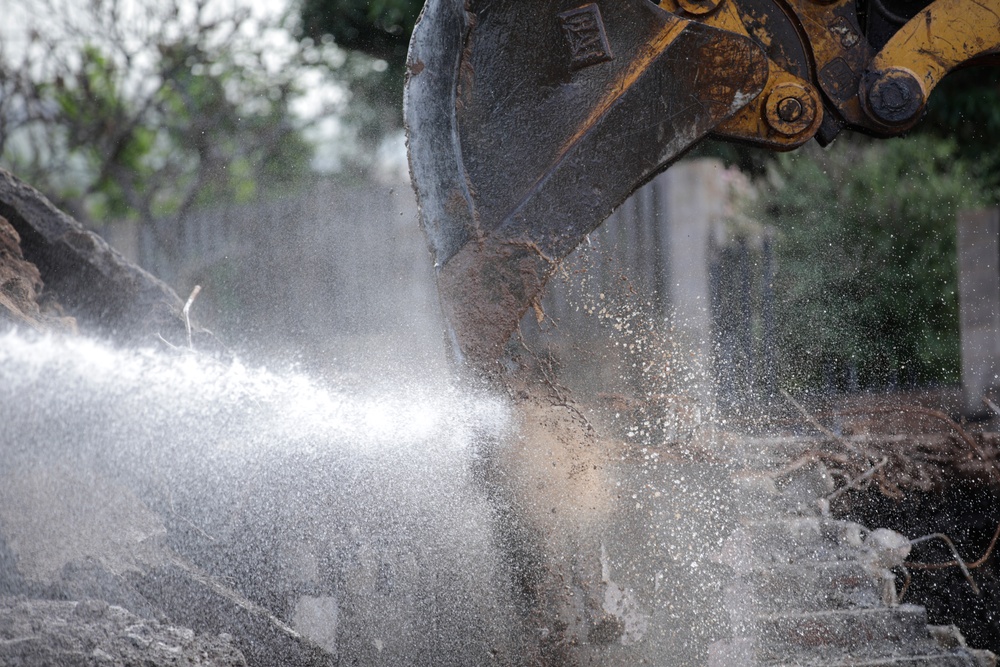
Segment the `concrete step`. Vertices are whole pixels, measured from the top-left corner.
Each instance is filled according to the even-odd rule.
[[[739,574],[727,594],[751,597],[753,601],[753,612],[757,615],[771,615],[792,612],[815,612],[883,607],[894,600],[894,578],[886,570],[876,571],[856,561],[816,562],[808,566],[779,564]]]
[[[877,540],[866,546],[867,529],[855,523],[825,517],[820,500],[835,488],[826,468],[818,461],[788,468],[788,463],[799,458],[805,451],[791,450],[753,464],[733,477],[734,485],[745,502],[740,525],[726,540],[718,560],[734,569],[733,580],[725,587],[725,607],[732,623],[733,637],[710,645],[708,667],[997,667],[994,654],[968,648],[956,629],[928,629],[925,608],[913,605],[895,605],[895,580],[888,568],[906,553],[897,554],[895,545]]]
[[[774,470],[741,470],[733,476],[733,482],[744,500],[741,506],[741,513],[745,518],[764,520],[783,515],[794,516],[817,516],[821,514],[819,500],[830,494],[834,489],[833,481],[825,467],[816,463],[795,470],[793,474],[775,477]]]
[[[921,645],[922,650],[907,651],[915,647],[900,646],[895,654],[879,656],[866,655],[867,647],[860,643],[851,651],[831,651],[820,654],[789,654],[768,660],[753,649],[753,642],[745,638],[714,643],[709,649],[707,667],[996,667],[996,658],[989,651],[979,651],[963,648],[948,649],[935,645]]]
[[[763,521],[746,521],[730,535],[722,551],[721,560],[739,572],[747,573],[783,565],[801,565],[811,567],[818,563],[830,562],[859,561],[865,529],[856,523],[815,516],[791,516]]]
[[[758,639],[755,653],[761,662],[781,664],[794,655],[798,663],[841,656],[856,659],[859,653],[869,660],[889,658],[909,654],[934,654],[940,649],[929,633],[925,608],[914,605],[900,605],[895,607],[804,613],[765,615],[758,617],[754,622]]]
[[[838,661],[834,662],[827,659],[821,659],[817,662],[806,662],[798,661],[783,663],[773,663],[767,667],[987,667],[986,664],[978,662],[975,656],[964,650],[951,651],[912,656],[900,656],[880,658],[872,660],[856,659],[852,658],[845,661]]]

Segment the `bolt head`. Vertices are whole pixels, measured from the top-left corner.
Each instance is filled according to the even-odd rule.
[[[778,115],[781,120],[790,123],[795,121],[800,118],[803,112],[803,104],[796,98],[792,97],[788,97],[783,99],[778,103],[777,110]]]
[[[792,137],[806,131],[817,117],[817,98],[815,92],[798,83],[792,82],[784,82],[776,85],[770,92],[765,103],[765,117],[768,124],[773,130],[787,137]]]
[[[920,81],[909,71],[899,68],[892,68],[877,74],[868,87],[867,101],[870,112],[878,120],[889,125],[899,125],[912,120],[924,109],[925,97]]]
[[[702,16],[712,12],[721,4],[722,0],[678,0],[678,4],[682,10],[691,15]]]

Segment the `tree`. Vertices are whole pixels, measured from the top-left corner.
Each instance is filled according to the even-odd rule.
[[[349,118],[359,130],[361,138],[371,144],[377,144],[384,137],[402,126],[401,106],[407,49],[414,25],[423,5],[423,0],[302,0],[300,11],[301,23],[300,36],[318,42],[327,39],[353,54],[353,58],[374,59],[374,64],[359,76],[352,78],[348,84],[352,94],[352,110]]]
[[[822,386],[832,370],[843,383],[851,371],[862,385],[877,386],[893,381],[956,382],[959,368],[957,281],[955,263],[955,215],[959,209],[982,204],[987,199],[981,182],[957,155],[956,142],[922,134],[905,139],[874,141],[856,137],[840,139],[831,150],[822,151],[815,147],[779,156],[770,164],[756,209],[757,216],[778,231],[777,307],[783,383],[800,386]]]
[[[0,55],[0,162],[29,181],[86,223],[95,224],[107,219],[136,218],[153,229],[162,248],[171,253],[176,244],[175,223],[194,207],[212,202],[244,200],[256,194],[291,187],[308,171],[311,151],[303,136],[304,124],[289,111],[298,98],[297,81],[310,56],[291,39],[282,39],[280,21],[254,18],[250,13],[209,0],[186,3],[179,0],[95,0],[91,2],[15,0],[15,8],[23,11],[27,25],[22,43],[8,42]]]
[[[1000,153],[995,149],[1000,143],[1000,67],[971,67],[954,72],[946,77],[930,96],[927,115],[918,129],[919,133],[928,134],[954,141],[957,155],[985,185],[987,199],[994,204],[1000,203]]]
[[[362,52],[387,62],[390,68],[401,71],[405,63],[410,36],[424,0],[303,0],[301,7],[302,34],[317,40],[328,34],[343,48]]]

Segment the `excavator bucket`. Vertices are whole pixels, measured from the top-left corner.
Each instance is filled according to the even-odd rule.
[[[637,188],[759,95],[768,79],[768,60],[761,47],[747,37],[679,17],[646,0],[598,0],[585,4],[570,0],[428,0],[411,40],[404,107],[412,179],[418,197],[422,221],[434,255],[439,291],[457,357],[485,373],[502,357],[504,345],[561,260]]]

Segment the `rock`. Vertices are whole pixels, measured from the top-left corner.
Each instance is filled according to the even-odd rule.
[[[18,604],[0,605],[0,666],[67,664],[220,665],[323,667],[334,664],[336,658],[294,631],[265,609],[227,587],[174,552],[167,543],[167,532],[159,515],[152,511],[127,487],[86,468],[31,463],[16,465],[11,459],[7,474],[0,478],[0,598],[22,597]],[[218,645],[202,646],[191,630],[179,628],[158,629],[156,621],[139,621],[139,617],[160,618],[211,636],[232,636]],[[108,635],[105,644],[93,638]],[[201,655],[216,656],[207,661],[196,656]]]
[[[336,658],[299,634],[265,609],[224,585],[177,556],[172,556],[167,563],[127,576],[134,586],[171,620],[214,632],[231,634],[251,665],[293,667],[331,667],[336,664]]]
[[[17,559],[19,572],[26,580],[39,584],[55,582],[74,569],[84,571],[88,560],[114,574],[138,571],[148,562],[159,560],[154,539],[167,534],[158,516],[152,512],[129,490],[98,475],[64,465],[39,462],[17,466],[0,479],[0,527]]]
[[[36,267],[36,271],[10,262],[21,279],[15,282],[16,289],[39,288],[43,281],[48,295],[79,323],[81,329],[124,342],[146,340],[157,334],[178,345],[186,342],[186,327],[181,311],[183,305],[180,298],[163,282],[127,260],[96,234],[83,228],[79,222],[58,209],[40,193],[5,170],[0,169],[0,214],[16,233],[24,260]],[[0,231],[0,265],[4,264],[4,251],[15,257],[19,254],[9,249],[16,246],[9,232]],[[11,316],[18,321],[34,318],[30,298],[26,298],[27,312]],[[1,272],[0,287],[6,287]]]
[[[909,539],[897,532],[884,528],[879,528],[870,532],[865,539],[864,544],[874,567],[888,569],[903,566],[910,553],[912,545]]]

